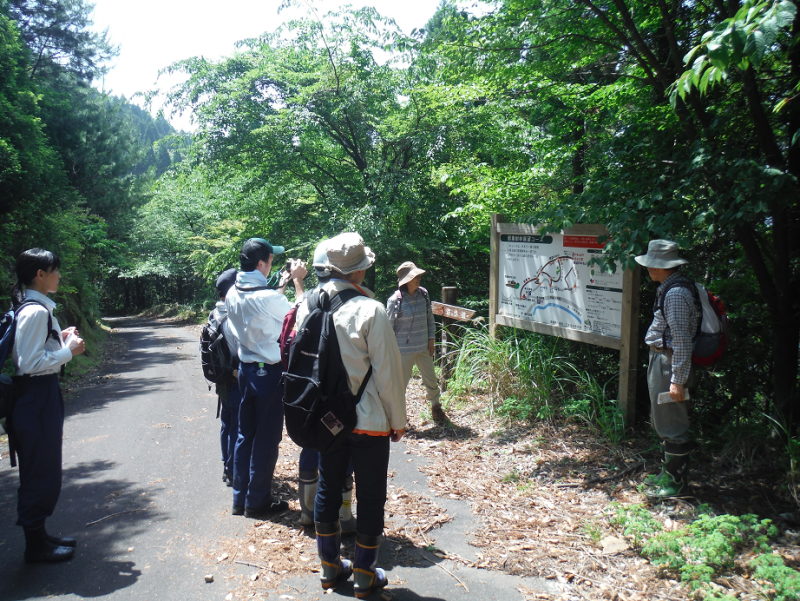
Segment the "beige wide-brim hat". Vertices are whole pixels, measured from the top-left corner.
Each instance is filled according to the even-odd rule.
[[[398,278],[398,287],[403,286],[419,275],[426,273],[426,271],[419,268],[412,262],[408,261],[400,265],[396,271]]]
[[[329,239],[327,243],[327,266],[343,274],[349,274],[359,270],[369,269],[374,263],[376,257],[369,247],[365,246],[362,236],[355,232],[347,232]]]
[[[649,242],[647,254],[635,257],[636,262],[645,267],[652,268],[670,269],[684,265],[689,262],[679,256],[679,248],[676,242],[668,240],[658,239]]]

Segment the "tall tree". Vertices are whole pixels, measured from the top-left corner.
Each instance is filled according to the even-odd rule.
[[[798,271],[798,149],[792,138],[798,127],[795,104],[778,113],[769,110],[779,98],[791,98],[797,89],[796,44],[800,27],[791,2],[754,4],[617,0],[604,4],[589,0],[497,0],[491,13],[474,21],[452,16],[445,19],[450,35],[437,46],[454,94],[460,89],[451,78],[469,76],[473,99],[527,122],[527,131],[518,139],[519,156],[529,156],[532,167],[525,171],[488,166],[473,155],[464,157],[450,184],[473,194],[489,180],[493,198],[513,197],[530,205],[531,219],[558,228],[581,222],[606,223],[611,234],[606,257],[630,264],[633,256],[644,251],[649,237],[671,237],[697,249],[698,257],[711,258],[707,278],[730,275],[733,264],[720,260],[730,246],[746,259],[772,321],[773,397],[776,409],[788,417],[797,403],[798,347],[800,340],[800,275]],[[687,80],[683,56],[704,39],[711,62],[699,63]],[[741,64],[746,46],[759,51],[762,61]],[[472,69],[453,70],[459,56]],[[713,61],[726,53],[726,66]],[[669,93],[678,90],[670,106]],[[708,81],[718,82],[712,91]]]

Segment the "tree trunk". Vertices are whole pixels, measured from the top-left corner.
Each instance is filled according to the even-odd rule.
[[[572,160],[573,174],[573,194],[581,194],[584,190],[583,178],[585,174],[585,151],[586,147],[584,138],[585,132],[585,123],[582,121],[575,129],[573,133],[573,138],[575,143],[574,152]]]

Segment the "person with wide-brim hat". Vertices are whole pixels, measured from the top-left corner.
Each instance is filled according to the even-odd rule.
[[[355,395],[366,381],[363,392],[357,404],[355,429],[339,446],[319,453],[319,480],[314,505],[314,518],[322,588],[329,591],[354,575],[353,594],[362,600],[388,584],[384,569],[377,566],[384,525],[390,444],[402,440],[406,424],[406,406],[402,386],[400,353],[389,320],[382,303],[374,299],[374,293],[363,285],[367,270],[374,265],[375,255],[357,232],[346,232],[329,239],[325,247],[331,280],[320,287],[332,300],[342,292],[357,291],[357,295],[341,304],[331,315],[341,358],[351,392]],[[352,461],[357,488],[358,510],[356,518],[356,539],[352,561],[341,557],[342,520],[341,509],[348,465]],[[302,324],[309,313],[309,297],[298,306],[296,322]]]
[[[387,301],[387,311],[397,339],[403,362],[403,378],[406,389],[410,380],[414,365],[418,367],[426,392],[426,396],[431,405],[431,416],[436,423],[446,423],[448,419],[440,404],[440,391],[433,362],[435,339],[435,323],[427,290],[420,285],[425,270],[419,268],[412,262],[406,261],[397,268],[398,288]]]
[[[645,336],[645,342],[650,348],[647,378],[651,404],[651,421],[661,440],[662,468],[660,474],[646,478],[647,492],[652,497],[678,496],[685,489],[691,443],[689,436],[690,418],[686,390],[693,379],[692,354],[694,337],[697,331],[700,315],[692,289],[695,284],[678,269],[689,262],[679,256],[679,247],[674,241],[658,239],[650,241],[646,254],[635,257],[636,262],[648,269],[649,276],[659,284],[653,309],[653,320]],[[658,395],[668,392],[672,402],[658,403]]]

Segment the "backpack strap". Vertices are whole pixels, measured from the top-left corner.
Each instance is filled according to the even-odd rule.
[[[333,313],[350,300],[358,296],[365,296],[360,292],[352,288],[348,288],[340,292],[330,300],[330,313]]]
[[[360,291],[351,288],[349,288],[342,291],[330,300],[330,306],[329,313],[332,314],[340,308],[346,303],[356,297],[360,296],[364,296]],[[363,380],[355,397],[358,404],[371,377],[373,369],[371,363],[368,371]]]
[[[54,330],[52,322],[52,316],[48,307],[42,302],[32,299],[25,299],[15,310],[15,316],[23,307],[31,305],[38,305],[46,309],[48,317],[48,324],[47,328],[48,332],[45,342],[51,338],[58,340],[59,338],[58,333]],[[16,326],[16,317],[15,319],[15,328]]]
[[[252,292],[264,290],[277,290],[277,288],[273,286],[260,286],[246,287],[240,286],[238,283],[234,285],[236,289],[242,292]]]
[[[14,326],[15,330],[14,334],[16,335],[17,320],[16,316],[23,307],[36,304],[46,309],[48,317],[48,323],[47,328],[48,332],[45,339],[45,343],[51,338],[58,341],[61,342],[58,332],[53,328],[52,317],[50,310],[45,304],[37,300],[31,299],[25,299],[15,310]],[[60,369],[60,376],[63,377],[65,373],[65,365],[62,365]],[[29,377],[28,373],[23,377]]]

